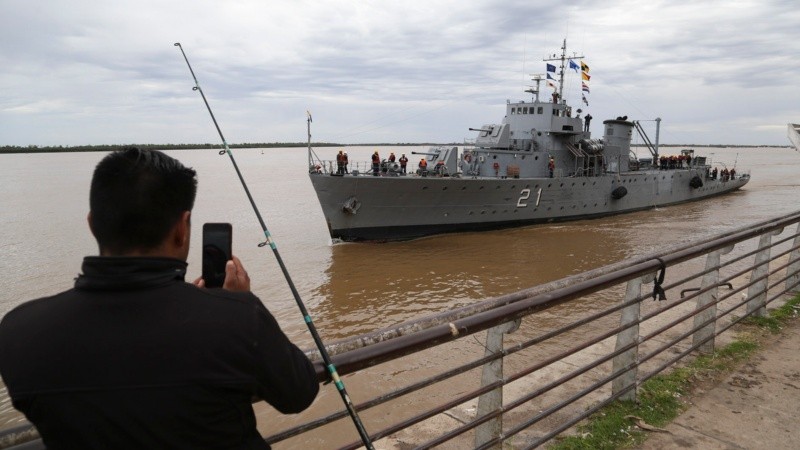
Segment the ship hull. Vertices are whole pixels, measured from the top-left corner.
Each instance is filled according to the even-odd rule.
[[[741,188],[750,180],[747,175],[728,181],[706,178],[704,169],[642,171],[594,177],[542,178],[477,178],[404,176],[390,177],[314,174],[310,176],[327,222],[331,237],[347,241],[382,241],[411,239],[434,234],[499,229],[541,223],[595,218],[708,198]],[[702,180],[702,187],[692,187],[690,181],[697,176]],[[627,193],[619,199],[611,193],[621,194],[620,187]]]
[[[788,136],[791,142],[797,151],[800,151],[800,124],[789,123],[788,126]]]

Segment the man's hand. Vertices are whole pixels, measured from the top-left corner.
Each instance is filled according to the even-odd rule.
[[[225,269],[226,271],[225,280],[223,285],[223,289],[233,291],[250,292],[250,280],[249,276],[238,257],[232,255],[232,260],[227,261]],[[201,276],[192,283],[200,288],[205,288],[205,283]]]
[[[223,288],[231,291],[250,292],[250,279],[248,274],[238,257],[232,255],[232,260],[227,261],[225,269],[226,273]]]

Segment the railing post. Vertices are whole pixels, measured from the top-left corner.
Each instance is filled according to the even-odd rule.
[[[797,285],[800,283],[800,249],[795,249],[790,253],[789,260],[789,264],[787,268],[787,273],[786,290],[793,293],[800,291],[800,286]],[[800,246],[800,223],[798,223],[797,234],[793,242],[793,247],[797,247]]]
[[[705,270],[709,272],[704,275],[701,281],[701,290],[710,289],[698,296],[695,309],[699,310],[711,303],[712,305],[694,316],[694,324],[693,345],[696,346],[701,353],[713,353],[715,346],[715,321],[709,323],[701,327],[701,324],[712,319],[716,316],[716,301],[718,297],[719,268],[721,255],[728,254],[733,250],[734,245],[708,253]]]
[[[519,328],[522,319],[517,319],[494,327],[488,330],[486,339],[485,356],[496,354],[503,351],[503,334],[512,333]],[[475,447],[479,447],[485,443],[500,436],[502,432],[502,414],[478,426],[475,433]],[[480,396],[476,413],[478,418],[501,408],[503,403],[503,388],[501,386]],[[481,387],[494,383],[503,379],[503,358],[498,358],[484,365],[481,380]],[[502,449],[502,443],[499,443],[491,448]]]
[[[754,267],[750,277],[751,281],[758,278],[765,277],[757,281],[749,287],[748,291],[747,312],[748,315],[762,317],[766,315],[766,298],[768,282],[767,275],[769,271],[770,249],[772,236],[778,235],[784,230],[781,228],[772,232],[766,233],[760,236],[758,251],[755,257]]]
[[[641,302],[635,302],[621,310],[620,326],[631,325],[618,333],[615,350],[634,344],[633,348],[627,350],[613,358],[612,373],[615,373],[634,363],[634,367],[613,379],[612,384],[612,396],[635,384],[638,371],[638,351],[640,310]],[[624,302],[629,302],[636,298],[641,296],[642,285],[655,281],[656,272],[628,281]],[[626,391],[619,399],[635,401],[636,397],[636,388]]]

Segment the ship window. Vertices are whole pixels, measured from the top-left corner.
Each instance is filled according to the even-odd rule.
[[[512,115],[516,114],[516,108],[512,107],[511,109],[511,113]]]
[[[523,107],[522,112],[523,110],[522,114],[528,114],[528,109],[527,107]]]
[[[543,114],[543,108],[544,107],[540,106],[539,105],[537,113],[539,114]]]
[[[610,136],[613,135],[613,128],[609,127],[607,130],[606,135]]]

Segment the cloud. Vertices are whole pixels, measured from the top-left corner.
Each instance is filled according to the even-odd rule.
[[[468,136],[467,127],[501,120],[505,99],[522,100],[528,74],[543,71],[542,56],[558,51],[565,36],[571,49],[585,55],[592,69],[590,108],[596,118],[626,115],[644,118],[665,117],[664,126],[683,124],[677,129],[706,130],[698,136],[674,134],[675,142],[785,144],[785,135],[765,121],[800,121],[800,92],[795,86],[800,67],[800,12],[791,1],[636,2],[619,0],[605,2],[567,1],[557,7],[518,0],[505,2],[473,1],[348,2],[336,0],[281,2],[245,1],[116,1],[78,0],[68,3],[46,0],[0,3],[0,63],[5,67],[0,76],[0,145],[215,142],[215,134],[184,61],[172,42],[181,42],[230,142],[303,141],[305,109],[315,111],[314,138],[352,142],[388,142],[459,141]],[[578,105],[580,92],[578,85],[567,88],[567,99]],[[732,129],[719,124],[755,124]]]

